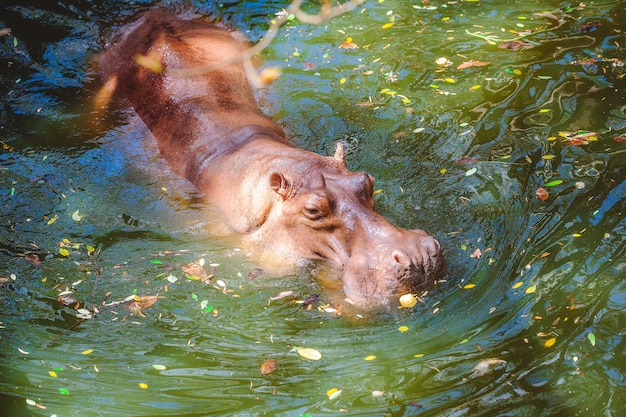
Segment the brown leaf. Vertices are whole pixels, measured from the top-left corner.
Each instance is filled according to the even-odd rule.
[[[28,254],[30,255],[24,255],[24,258],[33,265],[37,267],[40,266],[41,262],[38,256],[33,254]]]
[[[506,365],[507,361],[497,358],[489,358],[480,361],[473,369],[472,378],[480,377],[490,373],[499,365]]]
[[[261,371],[262,375],[266,375],[271,373],[274,372],[277,366],[277,360],[275,359],[269,359],[265,361],[264,361],[262,365],[261,366]]]
[[[158,299],[158,295],[153,296],[135,296],[135,298],[124,306],[133,313],[137,313],[141,314],[141,311],[153,305]]]
[[[70,306],[77,303],[78,302],[75,298],[68,294],[64,294],[58,296],[57,300],[59,303],[68,306]]]
[[[622,142],[626,141],[626,135],[620,135],[622,136],[617,136],[613,138],[614,141],[619,143]]]
[[[248,276],[248,280],[253,280],[257,278],[263,273],[263,269],[259,268],[255,268],[249,272]]]
[[[536,195],[535,193],[536,198],[542,201],[546,201],[549,197],[549,194],[547,190],[541,187],[536,190]]]
[[[349,49],[357,49],[358,47],[355,43],[351,42],[341,42],[339,45],[340,48]]]
[[[457,66],[456,70],[461,70],[472,67],[479,67],[486,66],[490,64],[491,63],[487,62],[478,61],[471,60],[469,61],[464,62]]]
[[[528,42],[521,40],[514,40],[510,41],[504,41],[499,44],[498,47],[502,49],[507,49],[516,51],[521,50],[529,49],[533,47],[534,47],[534,45]]]
[[[203,282],[207,281],[214,277],[214,273],[207,274],[203,267],[197,262],[192,262],[182,267],[182,272],[189,278],[195,278],[199,279]]]
[[[566,140],[570,145],[575,146],[579,146],[586,145],[592,140],[596,140],[593,138],[597,138],[597,133],[593,132],[587,132],[583,133],[577,134],[574,136],[566,138]]]

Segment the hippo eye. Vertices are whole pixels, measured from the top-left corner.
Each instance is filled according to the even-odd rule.
[[[330,210],[330,205],[329,201],[326,197],[318,195],[311,195],[303,206],[302,211],[303,215],[308,219],[314,221],[319,220],[323,218],[329,214]]]
[[[315,207],[305,207],[303,211],[303,212],[305,216],[306,217],[311,220],[317,220],[323,217],[323,214],[319,208]]]

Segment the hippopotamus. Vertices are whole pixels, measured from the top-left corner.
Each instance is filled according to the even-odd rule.
[[[393,224],[374,210],[374,177],[364,172],[351,172],[347,167],[343,146],[338,142],[334,156],[323,156],[294,146],[280,126],[262,113],[256,101],[241,58],[247,46],[224,27],[201,20],[182,18],[166,10],[156,9],[124,29],[98,59],[110,95],[125,98],[156,139],[160,152],[175,172],[189,180],[223,216],[226,224],[265,259],[285,258],[295,262],[306,260],[330,262],[337,270],[345,296],[355,304],[381,303],[398,295],[420,292],[442,276],[443,260],[439,243],[423,230],[407,230]]]

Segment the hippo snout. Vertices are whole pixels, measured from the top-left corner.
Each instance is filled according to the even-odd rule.
[[[384,245],[377,250],[365,251],[353,254],[345,267],[343,277],[343,287],[347,297],[358,304],[380,302],[393,297],[408,293],[415,293],[427,288],[431,284],[442,277],[444,268],[440,245],[436,239],[422,233],[417,236],[410,231],[412,239],[405,239],[405,244],[400,247],[388,247]]]

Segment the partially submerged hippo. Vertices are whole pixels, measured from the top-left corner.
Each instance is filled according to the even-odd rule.
[[[351,172],[347,169],[343,148],[339,143],[334,157],[325,157],[293,146],[278,125],[262,114],[252,94],[240,57],[246,48],[222,28],[200,21],[181,19],[164,10],[154,10],[125,30],[118,42],[104,53],[100,61],[109,90],[127,99],[158,141],[159,149],[174,171],[187,178],[221,211],[227,224],[255,248],[272,254],[290,256],[294,259],[327,260],[342,271],[342,283],[346,296],[357,303],[380,302],[391,297],[425,288],[442,275],[443,263],[438,242],[421,230],[405,230],[392,224],[374,211],[373,188],[374,178],[364,172]],[[200,75],[182,76],[176,71],[216,65],[225,62],[217,69]],[[148,64],[139,65],[141,55]]]

